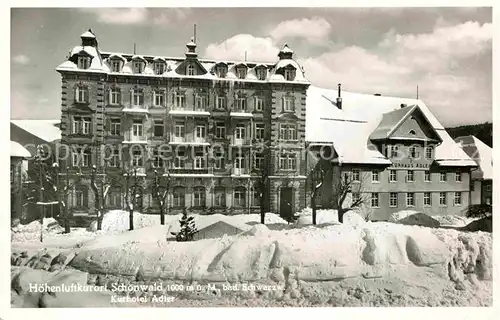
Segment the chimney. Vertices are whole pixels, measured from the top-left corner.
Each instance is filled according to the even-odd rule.
[[[375,93],[374,96],[381,96],[381,94],[379,93]]]
[[[407,105],[402,103],[400,106],[402,108],[408,107],[407,106]]]
[[[339,109],[342,109],[342,105],[341,90],[341,85],[339,82],[338,87],[338,97],[336,99],[336,104]]]

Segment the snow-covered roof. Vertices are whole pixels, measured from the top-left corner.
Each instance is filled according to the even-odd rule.
[[[333,144],[341,162],[346,163],[389,164],[392,163],[376,149],[369,138],[382,120],[384,114],[400,109],[402,104],[410,106],[415,105],[421,110],[442,141],[437,147],[435,153],[436,162],[440,165],[475,166],[475,162],[470,159],[455,143],[438,120],[421,100],[404,98],[380,96],[342,91],[342,109],[338,108],[336,104],[337,90],[333,89],[326,89],[310,86],[307,91],[306,104],[306,141],[310,142],[327,143]]]
[[[95,72],[106,73],[110,72],[109,66],[104,63],[101,56],[98,51],[96,47],[90,46],[76,46],[71,50],[69,59],[61,64],[55,69],[58,71],[70,71]],[[88,69],[79,69],[76,63],[71,60],[73,56],[77,55],[79,54],[87,54],[92,58],[91,63]]]
[[[285,43],[283,47],[280,52],[283,53],[288,53],[292,54],[294,52],[293,50],[289,48],[288,44]]]
[[[11,120],[11,123],[32,134],[47,142],[51,142],[61,139],[61,130],[56,125],[60,123],[60,120]]]
[[[31,157],[31,153],[25,148],[20,144],[14,141],[10,141],[10,157],[26,158],[30,158]]]
[[[492,148],[487,145],[476,137],[472,135],[465,136],[457,137],[455,140],[460,147],[476,162],[479,167],[478,170],[472,171],[472,178],[479,179],[493,179],[493,152]]]
[[[211,112],[205,111],[187,110],[173,110],[169,111],[169,114],[174,115],[192,115],[209,116]]]

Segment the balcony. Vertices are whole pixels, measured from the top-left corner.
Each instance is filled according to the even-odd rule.
[[[127,135],[124,139],[123,144],[147,144],[148,142],[147,137],[145,136],[139,136],[129,135],[127,138]]]
[[[192,109],[177,107],[173,107],[169,112],[170,115],[175,116],[208,116],[211,114],[206,109],[198,108]]]
[[[233,166],[232,172],[232,176],[237,176],[235,177],[242,176],[248,176],[249,174],[249,170],[246,168],[234,168]]]
[[[231,144],[235,146],[250,146],[252,143],[251,139],[247,138],[238,138],[234,136],[233,136],[231,140]]]
[[[173,145],[209,145],[209,144],[206,139],[207,138],[196,138],[188,139],[185,137],[179,137],[173,136],[169,139],[169,143]]]
[[[246,111],[247,110],[241,109],[235,109],[231,111],[230,114],[231,117],[240,118],[253,118],[253,114]]]
[[[122,111],[123,113],[133,115],[145,115],[149,114],[149,110],[146,108],[142,106],[131,106],[127,108],[123,108]]]
[[[209,177],[213,176],[213,175],[208,168],[195,169],[191,168],[170,168],[168,174],[172,177]],[[167,172],[162,175],[167,176]]]

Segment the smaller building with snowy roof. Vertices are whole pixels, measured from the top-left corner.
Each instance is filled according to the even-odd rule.
[[[492,205],[493,173],[493,149],[473,135],[468,136],[461,136],[456,138],[455,141],[469,157],[477,163],[478,168],[471,172],[471,204],[485,204]]]

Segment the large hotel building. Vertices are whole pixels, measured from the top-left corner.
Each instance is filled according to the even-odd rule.
[[[359,187],[352,190],[350,197],[367,197],[364,207],[371,211],[373,219],[386,219],[391,212],[410,208],[434,214],[457,214],[469,204],[470,170],[477,165],[457,146],[425,105],[419,100],[350,93],[343,91],[322,89],[311,86],[302,68],[294,59],[292,50],[285,44],[277,54],[277,61],[270,63],[243,61],[217,61],[198,58],[195,41],[188,42],[184,58],[106,52],[100,51],[96,37],[90,30],[81,35],[81,45],[74,47],[67,60],[56,69],[62,77],[61,142],[71,147],[71,154],[67,158],[71,178],[80,166],[84,176],[71,192],[69,206],[73,213],[93,211],[93,194],[90,187],[89,173],[92,166],[96,165],[100,178],[106,175],[121,181],[125,173],[135,171],[143,189],[137,203],[138,211],[155,212],[155,203],[151,196],[151,181],[156,171],[169,179],[170,190],[167,202],[171,212],[177,212],[186,206],[192,212],[237,214],[259,212],[259,184],[265,183],[263,205],[267,211],[288,215],[309,205],[309,175],[316,159],[315,152],[326,145],[334,150],[328,173],[318,199],[321,207],[331,207],[332,189],[335,181],[349,176]],[[115,183],[107,200],[107,208],[124,208],[123,183]],[[105,155],[98,150],[107,149]]]

